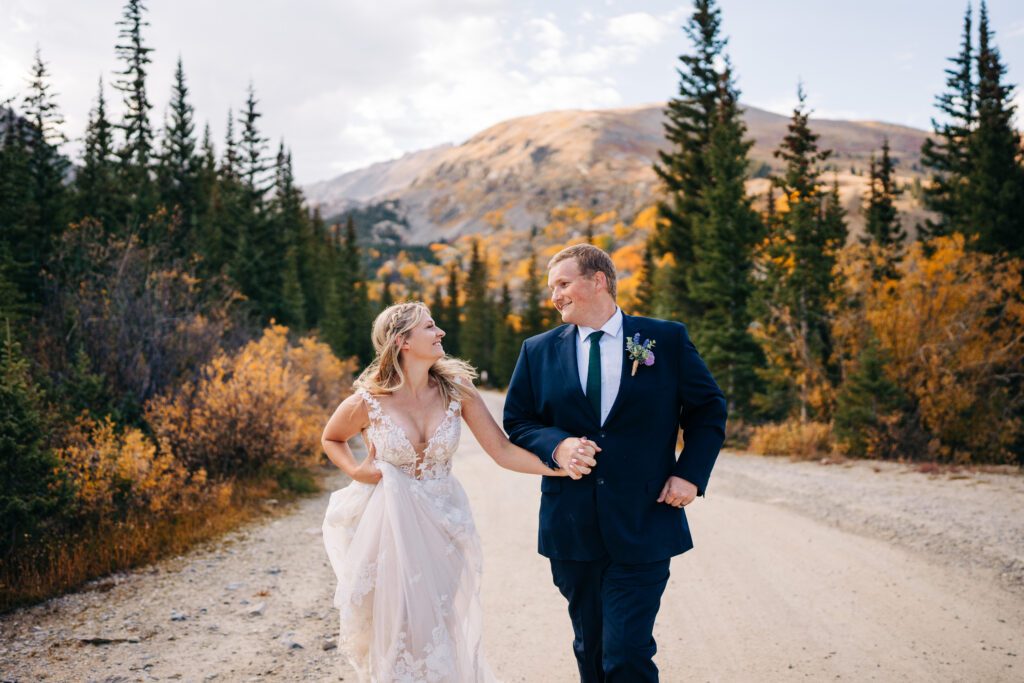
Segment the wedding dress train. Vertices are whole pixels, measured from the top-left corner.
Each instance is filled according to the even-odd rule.
[[[383,478],[376,486],[355,482],[331,494],[323,526],[324,545],[338,581],[333,603],[340,611],[339,647],[364,682],[491,682],[495,680],[484,658],[482,643],[482,617],[479,595],[482,561],[480,544],[465,492],[451,472],[451,459],[457,447],[461,430],[461,403],[453,401],[419,458],[404,431],[367,391],[357,391],[368,406],[371,424],[366,430],[367,447],[372,449]]]

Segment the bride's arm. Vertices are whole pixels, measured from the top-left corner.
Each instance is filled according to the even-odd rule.
[[[511,443],[494,419],[476,388],[471,383],[461,383],[465,397],[462,403],[462,413],[464,418],[477,440],[492,459],[500,466],[509,470],[524,473],[551,476],[571,476],[563,469],[554,470],[548,467],[532,453]]]
[[[333,413],[326,425],[321,438],[322,447],[330,461],[348,475],[351,479],[373,485],[381,479],[381,471],[373,466],[373,457],[369,454],[361,463],[357,462],[347,442],[369,425],[369,416],[365,403],[360,396],[353,394],[344,400]]]

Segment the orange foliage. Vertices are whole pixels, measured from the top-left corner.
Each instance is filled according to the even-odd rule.
[[[659,214],[657,206],[650,206],[639,212],[633,222],[633,227],[645,233],[644,238],[652,234],[657,230],[659,222]]]
[[[252,472],[269,463],[302,465],[314,462],[321,456],[319,439],[328,409],[342,399],[351,386],[352,363],[339,362],[324,343],[304,339],[297,348],[288,344],[286,327],[271,324],[259,340],[251,342],[231,355],[221,353],[204,368],[198,381],[185,383],[178,391],[154,398],[146,405],[146,417],[156,434],[168,443],[175,455],[190,467],[204,467],[213,475],[230,476]]]
[[[206,472],[201,469],[191,473],[174,457],[165,442],[158,446],[137,428],[128,428],[119,433],[110,417],[97,421],[83,412],[64,435],[65,443],[55,451],[64,470],[74,486],[79,511],[98,519],[120,517],[132,511],[154,514],[174,514],[193,508],[199,503],[210,498],[224,502],[230,495],[230,485],[226,489],[206,486]]]
[[[766,424],[754,428],[751,438],[749,448],[753,452],[765,455],[786,455],[796,459],[810,459],[830,454],[833,449],[830,429],[828,424],[816,422],[801,422],[800,420],[792,419],[779,424]]]
[[[634,243],[619,248],[610,254],[616,269],[620,273],[636,273],[643,267],[643,254],[645,246],[641,243]]]
[[[490,226],[492,230],[498,230],[503,227],[504,221],[505,211],[501,209],[498,209],[487,212],[482,219]]]
[[[900,267],[900,278],[868,288],[866,318],[891,359],[889,368],[897,382],[916,399],[923,426],[939,440],[938,455],[958,461],[977,459],[1012,461],[1011,447],[1024,427],[1015,413],[1022,399],[1011,394],[1008,380],[1024,366],[1024,304],[1020,296],[1024,265],[1018,260],[1005,260],[966,249],[961,234],[931,241],[932,254],[928,257],[920,243],[914,243]]]

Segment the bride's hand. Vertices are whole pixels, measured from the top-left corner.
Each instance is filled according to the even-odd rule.
[[[376,484],[382,479],[382,472],[377,468],[374,457],[367,455],[352,474],[351,478],[356,481],[367,484]]]

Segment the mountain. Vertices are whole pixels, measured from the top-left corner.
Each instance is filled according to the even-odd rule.
[[[458,145],[446,145],[415,152],[305,187],[307,199],[329,217],[355,210],[373,215],[372,206],[386,204],[389,216],[399,215],[400,224],[388,220],[388,233],[409,244],[422,244],[509,227],[520,230],[545,224],[552,209],[569,204],[602,211],[615,210],[626,219],[654,202],[660,186],[651,165],[664,145],[662,104],[620,109],[555,111],[512,119],[490,127]],[[920,164],[920,147],[928,133],[913,128],[880,122],[812,119],[811,128],[820,135],[819,146],[835,150],[829,162],[834,172],[825,174],[826,183],[837,177],[854,232],[863,222],[859,208],[866,183],[869,156],[880,149],[884,137],[888,136],[900,181],[908,183],[923,176]],[[789,118],[748,106],[745,112],[749,138],[753,138],[751,194],[764,195],[768,173],[782,168],[772,154],[785,134]],[[908,191],[899,203],[909,227],[924,213]]]

